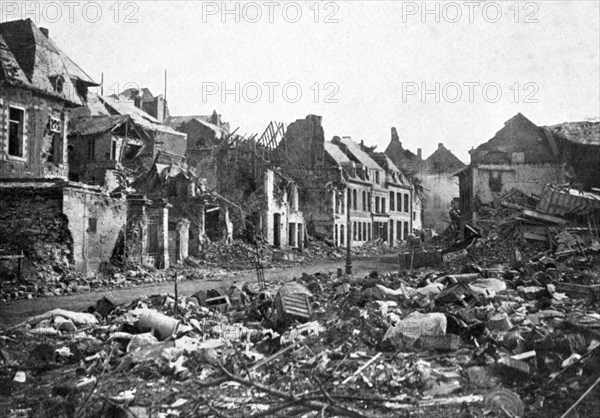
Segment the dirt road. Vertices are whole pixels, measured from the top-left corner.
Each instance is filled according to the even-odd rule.
[[[43,313],[52,309],[60,308],[78,311],[84,310],[95,304],[97,300],[105,296],[116,304],[127,303],[145,294],[148,295],[173,292],[173,283],[164,283],[109,290],[103,290],[46,298],[40,298],[28,300],[21,300],[0,304],[0,327],[4,328],[18,323],[31,316]],[[221,286],[229,286],[234,282],[255,281],[257,276],[254,270],[224,273],[211,280],[188,281],[180,282],[178,287],[180,295],[187,296],[193,294],[199,290]],[[286,268],[277,268],[265,270],[265,280],[270,281],[279,281],[290,280],[294,277],[300,277],[302,273],[313,274],[317,272],[336,272],[337,268],[344,268],[344,260],[335,262],[321,263],[310,266],[297,266]],[[370,259],[354,260],[353,265],[353,272],[355,276],[363,276],[374,270],[381,272],[398,270],[397,264],[382,263],[378,256],[376,259]]]

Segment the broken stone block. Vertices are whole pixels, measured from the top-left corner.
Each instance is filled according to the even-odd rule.
[[[95,311],[103,317],[106,317],[115,309],[116,305],[110,301],[107,297],[103,297],[97,301],[95,308]]]
[[[416,344],[420,348],[426,350],[453,351],[460,349],[460,337],[456,335],[452,334],[446,334],[444,335],[421,335],[419,339]]]
[[[513,380],[517,380],[529,377],[531,371],[529,365],[525,362],[520,360],[516,360],[510,357],[503,357],[498,360],[498,364],[503,375]]]
[[[159,343],[158,342],[157,338],[152,335],[152,333],[145,333],[141,334],[137,334],[132,337],[127,347],[127,351],[128,353],[139,349],[145,347],[152,345]]]
[[[486,327],[491,331],[499,331],[501,332],[510,330],[513,326],[507,314],[505,313],[497,313],[492,316],[487,322]]]

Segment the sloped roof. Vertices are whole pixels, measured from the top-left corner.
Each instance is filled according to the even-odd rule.
[[[324,147],[325,151],[333,158],[335,162],[341,165],[351,163],[351,161],[345,153],[335,144],[329,141],[324,141]]]
[[[15,84],[21,84],[26,86],[30,86],[29,80],[21,68],[15,57],[8,46],[0,32],[0,81],[5,80]]]
[[[424,161],[429,172],[443,172],[452,174],[462,170],[466,165],[440,142],[437,149]],[[436,169],[436,163],[440,165]]]
[[[33,89],[77,105],[84,104],[76,92],[76,81],[80,80],[91,85],[95,85],[94,81],[50,40],[40,30],[30,19],[0,23],[0,62],[2,66],[1,76],[3,80],[15,85]],[[63,81],[63,88],[61,92],[55,88],[60,77]]]
[[[571,142],[583,145],[600,145],[600,120],[593,121],[568,122],[544,127],[556,135],[566,139]]]
[[[156,131],[173,134],[181,136],[185,136],[185,134],[179,132],[165,125],[147,113],[128,102],[120,100],[114,96],[103,96],[99,99],[111,110],[113,114],[128,115],[132,118],[133,122],[150,131]]]
[[[398,168],[391,159],[391,158],[384,153],[372,153],[371,155],[376,162],[383,168],[388,172],[394,172],[397,176],[400,184],[408,185],[411,183],[407,179],[403,171]]]
[[[518,113],[504,123],[504,127],[497,132],[494,137],[470,151],[472,163],[492,163],[497,164],[510,163],[512,153],[517,152],[523,152],[525,155],[525,163],[537,163],[550,162],[554,163],[559,161],[559,153],[554,136],[550,134],[548,130],[539,127],[523,115]]]
[[[202,120],[206,122],[211,123],[212,115],[189,115],[187,116],[170,116],[166,122],[170,126],[175,127],[194,119],[198,120]]]
[[[224,127],[218,126],[210,122],[211,118],[210,116],[202,116],[198,117],[194,116],[177,116],[175,117],[169,117],[165,124],[175,129],[177,129],[183,125],[188,123],[193,122],[200,124],[212,130],[216,135],[216,137],[220,139],[228,134],[228,130]]]
[[[382,170],[381,166],[380,166],[349,137],[344,137],[340,139],[340,143],[346,146],[349,153],[355,158],[364,166],[369,168],[378,170]]]
[[[86,136],[87,135],[94,135],[110,131],[124,123],[131,118],[126,115],[111,115],[109,116],[99,116],[83,117],[78,119],[70,133],[71,134]]]

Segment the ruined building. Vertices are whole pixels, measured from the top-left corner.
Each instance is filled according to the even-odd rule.
[[[503,193],[515,188],[529,195],[535,195],[539,197],[547,184],[564,184],[583,189],[598,187],[598,175],[600,171],[597,163],[600,152],[600,122],[574,122],[545,127],[539,127],[519,113],[507,121],[502,129],[490,140],[471,151],[471,164],[457,174],[460,185],[460,201],[461,211],[465,220],[475,219],[480,205],[491,202]]]
[[[335,137],[330,141],[325,141],[321,116],[310,115],[305,118],[291,123],[278,147],[282,170],[300,184],[300,207],[307,222],[309,233],[329,239],[338,246],[347,245],[349,238],[353,246],[359,246],[368,241],[379,238],[393,246],[414,232],[413,214],[417,219],[413,190],[402,171],[383,155],[370,155],[358,144],[348,137]],[[348,228],[347,210],[350,215],[350,232]]]
[[[405,175],[392,161],[385,153],[372,153],[372,158],[385,170],[385,186],[389,193],[389,242],[391,246],[406,240],[408,236],[413,233],[413,224],[416,220],[419,208],[415,206],[415,199],[412,185]]]
[[[47,30],[40,30],[30,19],[7,22],[0,24],[0,81],[2,88],[0,92],[0,178],[68,178],[67,135],[69,109],[82,105],[86,98],[89,87],[98,85],[57,47],[50,38]]]
[[[221,122],[221,117],[214,111],[212,115],[206,116],[202,115],[190,116],[177,116],[169,117],[165,123],[172,128],[187,135],[187,143],[185,157],[188,165],[195,168],[199,176],[204,179],[205,186],[209,189],[214,191],[217,187],[217,168],[216,163],[219,146],[229,136],[230,132],[229,124]]]
[[[216,149],[217,155],[217,164],[218,194],[239,206],[239,211],[229,212],[217,212],[209,218],[208,213],[206,220],[207,230],[219,222],[223,215],[232,215],[234,227],[238,232],[245,231],[247,239],[251,241],[257,239],[279,248],[296,248],[302,250],[305,244],[306,236],[304,217],[299,205],[299,193],[302,192],[295,181],[285,174],[276,162],[274,145],[283,132],[283,126],[271,123],[260,137],[254,135],[248,138],[237,135],[228,136]]]
[[[90,95],[83,108],[74,113],[69,136],[70,154],[70,176],[72,180],[103,186],[112,191],[120,187],[125,188],[127,184],[127,177],[140,168],[149,169],[159,152],[181,156],[185,155],[187,143],[186,135],[172,129],[134,105],[129,96],[104,96]]]
[[[70,111],[83,104],[87,98],[88,88],[97,84],[53,43],[47,30],[42,30],[28,19],[0,24],[0,229],[2,251],[11,254],[23,252],[26,262],[52,265],[56,271],[63,271],[72,265],[85,274],[93,274],[110,258],[125,220],[126,205],[121,200],[108,197],[98,188],[67,181],[69,170],[67,131]]]

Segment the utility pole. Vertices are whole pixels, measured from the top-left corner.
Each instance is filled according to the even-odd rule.
[[[351,195],[350,188],[347,188],[347,208],[346,212],[347,218],[347,241],[346,239],[347,245],[346,262],[345,269],[346,275],[352,275],[352,256],[351,252],[352,240],[352,224],[350,215],[351,203]]]

